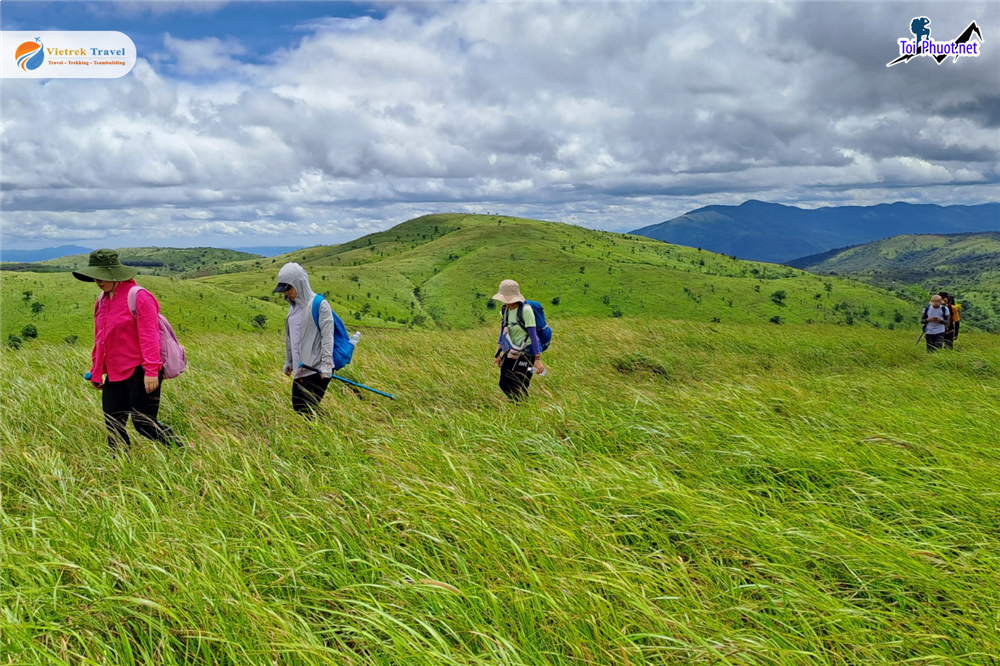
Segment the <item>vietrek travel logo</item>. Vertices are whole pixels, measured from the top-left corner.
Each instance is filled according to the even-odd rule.
[[[974,20],[955,40],[939,42],[930,38],[931,28],[927,26],[932,22],[926,17],[914,17],[910,24],[910,31],[916,38],[912,40],[904,38],[898,40],[900,56],[886,65],[888,67],[901,63],[909,62],[913,57],[924,56],[932,57],[940,65],[949,55],[954,57],[953,63],[960,57],[977,57],[981,54],[980,43],[984,41],[979,27]],[[971,41],[974,34],[979,41]]]
[[[134,43],[127,35],[116,31],[3,31],[0,35],[0,74],[4,78],[116,78],[126,75],[135,65],[137,55]]]
[[[44,45],[38,37],[34,42],[28,41],[21,44],[17,47],[15,54],[17,66],[25,71],[34,70],[41,66],[45,62]]]

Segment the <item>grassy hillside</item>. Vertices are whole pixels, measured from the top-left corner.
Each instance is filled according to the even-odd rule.
[[[900,288],[902,284],[919,286],[918,294],[922,300],[929,294],[944,290],[958,295],[965,304],[965,319],[987,330],[1000,331],[1000,232],[987,233],[943,235],[904,235],[853,247],[839,249],[789,262],[792,266],[820,274],[849,276],[885,288]]]
[[[17,664],[451,664],[988,664],[1000,661],[996,608],[1000,607],[1000,437],[1000,337],[973,333],[960,340],[961,353],[925,354],[909,333],[837,326],[732,325],[605,317],[562,321],[546,378],[537,379],[527,405],[507,405],[494,384],[491,326],[458,332],[374,330],[361,341],[351,376],[399,395],[394,402],[333,387],[315,424],[291,413],[279,335],[190,335],[190,372],[167,384],[161,416],[199,446],[194,452],[167,452],[143,441],[129,460],[110,460],[105,451],[98,395],[65,369],[86,366],[88,349],[46,344],[0,352],[2,539],[0,646],[5,659]],[[428,349],[448,349],[429,364]]]
[[[554,322],[571,317],[656,317],[707,322],[766,322],[777,316],[783,322],[849,323],[858,325],[915,326],[920,311],[886,291],[839,278],[823,278],[783,266],[745,261],[638,237],[584,229],[576,226],[509,217],[447,214],[422,217],[346,244],[305,249],[263,261],[247,261],[209,267],[197,273],[202,281],[240,293],[267,297],[275,282],[278,268],[287,261],[298,261],[309,270],[313,288],[326,293],[341,316],[365,325],[465,328],[493,322],[498,316],[490,298],[503,278],[516,278],[527,296],[543,303]]]
[[[20,335],[25,326],[32,325],[38,330],[38,341],[59,342],[76,335],[79,344],[91,345],[93,341],[93,307],[100,290],[93,284],[82,282],[67,274],[1,272],[0,277],[0,339],[6,341],[11,334]],[[160,302],[162,312],[170,321],[179,335],[192,332],[230,333],[240,330],[262,330],[252,324],[252,318],[263,313],[267,320],[264,330],[283,330],[286,308],[246,296],[237,295],[204,283],[141,275],[137,282],[150,290]]]
[[[120,248],[119,253],[122,263],[139,268],[141,274],[169,276],[177,276],[185,272],[197,270],[228,262],[250,260],[263,260],[262,256],[234,250],[214,248],[175,248],[139,247],[137,248]],[[89,253],[67,256],[56,259],[28,264],[3,264],[3,270],[21,270],[42,272],[57,271],[72,271],[88,265]]]

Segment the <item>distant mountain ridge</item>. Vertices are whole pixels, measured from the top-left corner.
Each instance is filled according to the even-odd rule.
[[[750,200],[738,206],[707,206],[661,223],[636,230],[630,233],[676,244],[696,247],[744,259],[781,263],[847,246],[862,244],[888,237],[910,234],[946,234],[991,231],[1000,231],[1000,202],[969,206],[941,206],[930,204],[910,204],[901,202],[864,207],[856,206],[829,207],[809,210],[786,205]]]
[[[0,249],[0,261],[7,262],[30,263],[55,259],[71,255],[89,253],[93,250],[89,248],[73,245],[64,245],[64,246],[45,248],[33,250]]]

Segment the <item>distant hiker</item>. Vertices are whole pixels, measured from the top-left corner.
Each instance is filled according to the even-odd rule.
[[[295,411],[306,416],[311,416],[315,414],[331,380],[334,370],[334,351],[335,317],[329,302],[312,291],[305,268],[296,263],[287,263],[279,270],[278,283],[273,292],[283,294],[290,307],[286,321],[286,360],[283,371],[285,375],[294,377],[292,389],[292,406]],[[300,364],[314,368],[309,370]]]
[[[500,283],[498,293],[492,297],[504,304],[501,309],[501,326],[494,363],[501,369],[499,385],[507,397],[515,401],[527,396],[532,370],[540,375],[545,373],[545,367],[541,360],[541,354],[547,345],[543,345],[539,338],[538,323],[534,306],[527,303],[520,291],[518,283],[513,280],[505,280]]]
[[[944,336],[949,324],[950,316],[950,311],[939,294],[931,297],[930,304],[924,308],[921,318],[926,338],[927,351],[931,352],[941,349],[944,340]]]
[[[945,332],[944,337],[944,345],[950,349],[954,349],[954,343],[959,335],[961,306],[956,301],[955,297],[944,291],[939,294],[942,298],[944,303],[950,310],[950,319],[949,326]]]
[[[122,265],[116,250],[100,249],[90,253],[88,266],[72,273],[80,281],[95,282],[102,292],[94,307],[95,338],[90,375],[92,386],[102,392],[102,403],[110,448],[113,454],[121,444],[127,453],[131,445],[126,426],[130,415],[137,432],[142,436],[159,442],[169,447],[181,447],[182,443],[171,429],[157,420],[160,403],[165,360],[161,351],[161,326],[158,300],[148,291],[137,285],[134,278],[139,269]],[[181,371],[186,360],[182,359]]]

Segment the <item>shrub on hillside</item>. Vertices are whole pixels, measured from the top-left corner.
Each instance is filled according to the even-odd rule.
[[[642,373],[647,373],[657,375],[669,379],[672,375],[663,364],[654,359],[639,353],[632,353],[612,358],[610,362],[613,368],[617,371],[623,374]]]
[[[778,315],[774,315],[769,321],[774,324],[781,324],[782,322],[781,317]]]
[[[45,305],[39,302],[34,302],[31,306],[31,310],[33,314],[40,314],[44,309]]]
[[[552,305],[559,305],[561,301],[560,297],[557,296],[552,299],[551,302]]]
[[[16,350],[21,348],[23,341],[20,337],[14,334],[10,334],[7,339],[6,345],[10,348]]]
[[[38,337],[38,331],[35,325],[29,324],[23,328],[21,332],[21,336],[25,339],[34,339]]]
[[[263,329],[266,327],[267,319],[266,315],[262,314],[256,314],[251,320],[253,325],[259,328]]]

